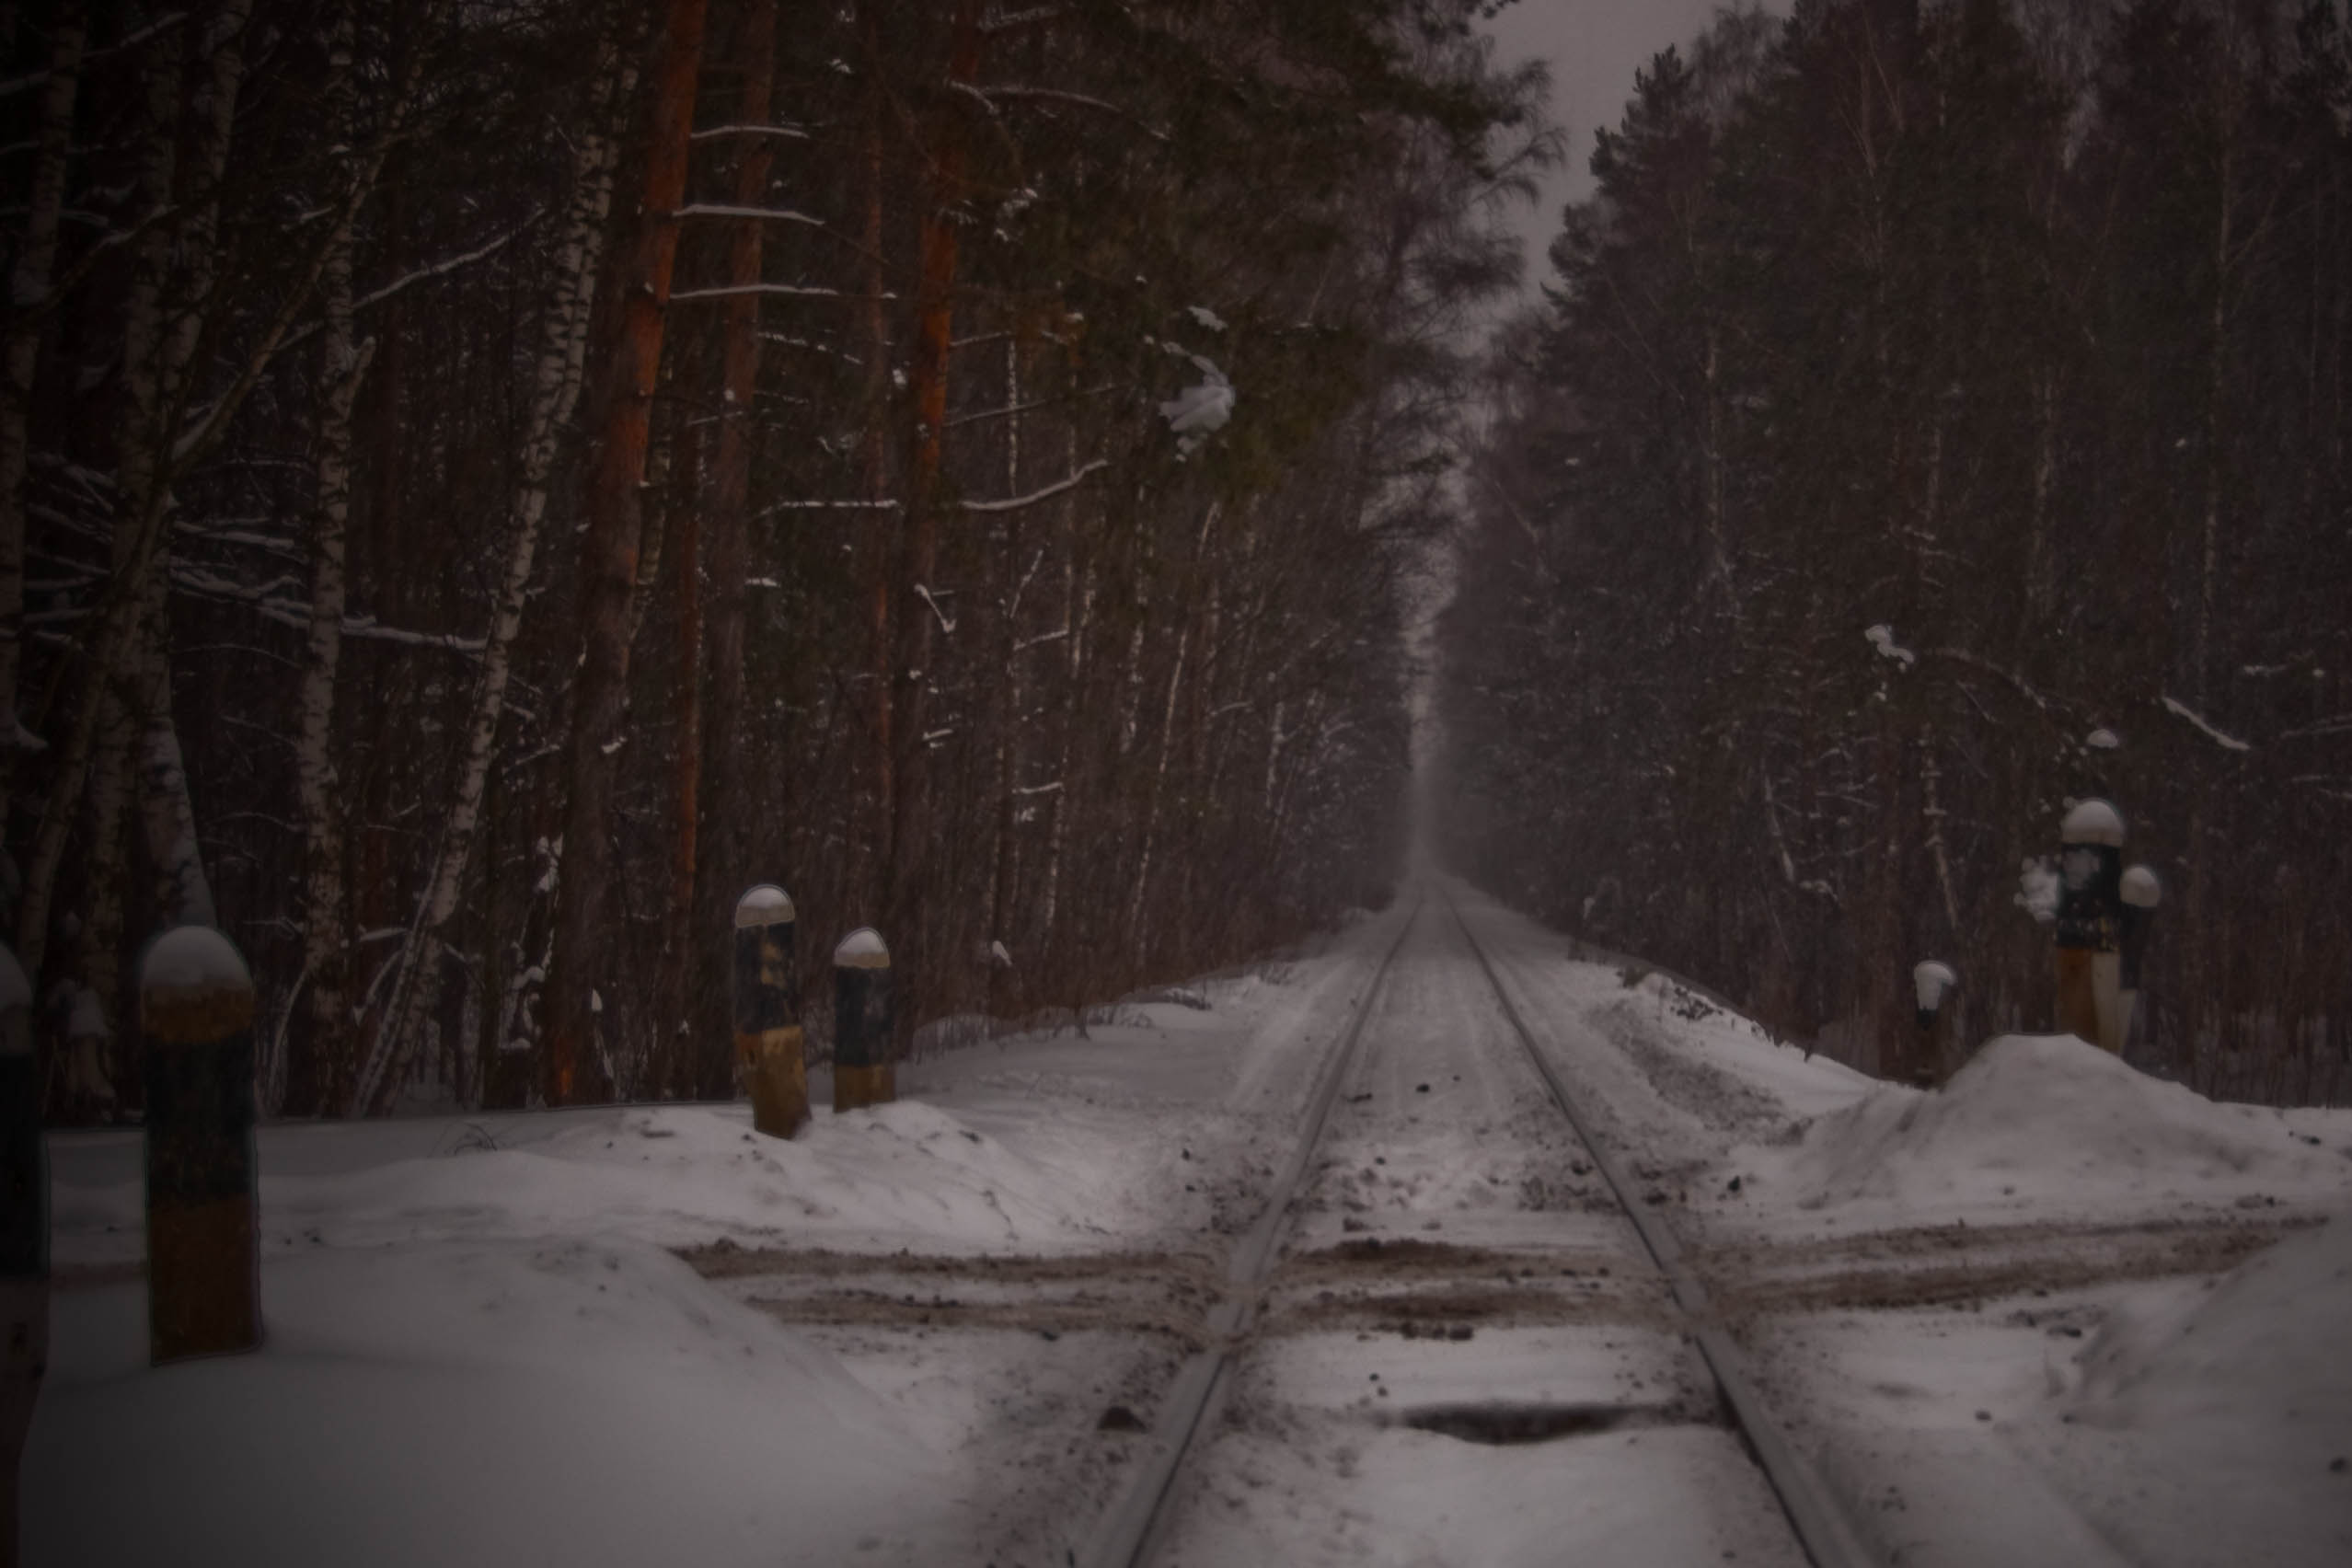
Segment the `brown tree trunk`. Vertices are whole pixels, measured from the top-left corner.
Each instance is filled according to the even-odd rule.
[[[706,0],[670,0],[648,121],[642,192],[636,240],[617,278],[618,302],[587,479],[587,522],[579,582],[582,655],[569,749],[569,793],[556,921],[555,960],[547,992],[546,1095],[549,1104],[576,1103],[600,1090],[594,982],[609,971],[614,847],[611,836],[630,655],[628,630],[643,529],[641,485],[684,191],[706,13]]]
[[[687,600],[680,633],[689,677],[680,743],[679,919],[696,920],[683,941],[689,984],[700,986],[684,1010],[695,1028],[686,1071],[688,1092],[705,1099],[726,1099],[732,1090],[732,1045],[725,978],[732,931],[724,902],[752,881],[737,821],[744,798],[741,753],[744,708],[749,484],[755,426],[754,403],[760,364],[757,295],[746,293],[728,298],[722,315],[722,405],[708,522],[709,617],[702,628],[692,560],[682,560]],[[739,122],[764,125],[771,116],[777,0],[748,0],[735,52],[744,75]],[[746,208],[761,205],[770,179],[773,140],[753,135],[743,140],[736,170],[734,202]],[[744,219],[731,236],[728,286],[744,289],[762,281],[764,225]],[[707,662],[707,711],[694,700],[692,674],[698,655]]]
[[[982,42],[979,0],[957,0],[951,28],[945,98],[933,132],[930,184],[923,205],[918,243],[917,320],[908,384],[914,416],[905,496],[905,536],[894,596],[897,616],[896,654],[888,672],[894,689],[894,762],[885,879],[887,900],[884,929],[901,974],[920,974],[925,959],[917,918],[928,845],[927,695],[935,684],[935,633],[944,620],[935,596],[941,463],[960,230],[955,206],[962,199],[966,152],[956,90],[977,77]],[[902,1039],[912,1032],[917,1009],[902,1004],[896,1020]]]

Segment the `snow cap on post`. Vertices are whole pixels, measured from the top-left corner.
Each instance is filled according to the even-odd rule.
[[[2080,801],[2068,812],[2061,824],[2061,840],[2063,844],[2090,844],[2119,848],[2124,841],[2126,829],[2122,816],[2109,801],[2095,797]]]
[[[783,889],[774,884],[755,885],[742,895],[735,909],[735,925],[739,929],[795,921],[796,913],[792,901]]]
[[[2150,868],[2143,864],[2135,864],[2123,871],[2120,881],[2120,895],[2125,905],[2139,909],[2153,909],[2161,901],[2162,890],[2160,879]]]
[[[834,962],[836,967],[883,969],[890,967],[890,956],[885,943],[878,932],[870,927],[860,927],[843,938],[835,950]]]
[[[250,1026],[256,998],[249,971],[234,944],[222,933],[207,926],[185,925],[167,930],[151,943],[141,963],[139,990],[142,1030],[153,1043],[170,1044],[210,1043]]]
[[[1957,986],[1957,975],[1951,966],[1940,961],[1928,960],[1915,965],[1913,975],[1919,1011],[1923,1023],[1931,1022],[1947,991]]]

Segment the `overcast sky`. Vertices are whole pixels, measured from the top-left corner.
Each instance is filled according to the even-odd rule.
[[[1522,217],[1522,228],[1528,240],[1527,284],[1530,291],[1550,273],[1543,251],[1557,230],[1562,206],[1588,193],[1593,184],[1587,169],[1596,125],[1615,127],[1631,93],[1634,73],[1665,46],[1688,42],[1718,7],[1719,0],[1519,0],[1488,26],[1505,63],[1534,56],[1549,62],[1552,75],[1551,116],[1570,133],[1567,163],[1554,173],[1540,202]]]

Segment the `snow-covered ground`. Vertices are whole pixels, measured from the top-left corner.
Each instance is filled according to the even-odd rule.
[[[52,1139],[58,1271],[53,1360],[24,1468],[29,1563],[1063,1563],[1132,1470],[1174,1367],[1203,1342],[1228,1246],[1288,1147],[1315,1074],[1411,908],[1355,922],[1316,955],[1129,1009],[1117,1026],[983,1044],[903,1070],[900,1104],[816,1121],[790,1144],[753,1135],[746,1108],[664,1106],[262,1130],[265,1347],[256,1355],[147,1367],[137,1137],[73,1134]],[[1676,1226],[1796,1435],[1907,1563],[2352,1562],[2352,1113],[2216,1106],[2065,1039],[1994,1041],[1940,1093],[1887,1087],[1785,1045],[1659,979],[1569,961],[1561,940],[1459,889],[1462,909],[1531,1030]],[[1600,1180],[1552,1114],[1443,900],[1423,905],[1360,1047],[1213,1439],[1181,1494],[1161,1562],[1794,1562],[1793,1550]],[[1559,1424],[1550,1441],[1499,1446],[1463,1435],[1500,1408]]]

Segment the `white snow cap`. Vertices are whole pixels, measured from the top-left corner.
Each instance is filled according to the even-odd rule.
[[[1214,332],[1224,332],[1228,325],[1212,310],[1205,306],[1195,305],[1187,307],[1187,311],[1196,323],[1205,329]]]
[[[1915,663],[1917,656],[1914,651],[1897,643],[1892,627],[1881,622],[1865,628],[1864,635],[1882,656],[1895,661],[1907,668]]]
[[[870,927],[860,927],[843,938],[835,950],[834,963],[840,967],[889,968],[890,961],[887,947],[879,933]]]
[[[2111,803],[2102,799],[2091,798],[2077,802],[2067,813],[2061,824],[2061,841],[2070,844],[2092,844],[2118,847],[2123,844],[2126,831],[2123,818]]]
[[[250,993],[252,984],[248,969],[234,944],[220,931],[207,926],[185,925],[168,929],[152,942],[142,962],[139,982],[143,994],[178,994],[240,989]]]
[[[2120,890],[2122,901],[2127,905],[2145,909],[2154,908],[2160,903],[2162,891],[2160,880],[2152,869],[2143,864],[2136,864],[2126,869],[2122,873]]]
[[[1940,961],[1929,960],[1918,963],[1914,969],[1914,985],[1920,1009],[1932,1011],[1938,1008],[1945,992],[1957,985],[1957,975],[1951,966]]]
[[[2014,901],[2038,922],[2046,924],[2055,920],[2061,896],[2060,881],[2057,872],[2045,859],[2028,858],[2023,861],[2018,892]]]
[[[1221,369],[1202,355],[1188,355],[1205,379],[1180,393],[1176,398],[1161,402],[1158,410],[1169,422],[1171,432],[1179,437],[1179,453],[1187,455],[1217,429],[1228,422],[1237,396]]]
[[[2088,748],[2099,750],[2112,750],[2119,748],[2122,743],[2119,736],[2110,729],[2103,727],[2093,730],[2086,737],[2083,744]]]
[[[1013,966],[1012,957],[1005,944],[999,940],[993,940],[989,945],[989,961],[992,966],[1009,969]]]
[[[735,909],[735,926],[741,928],[792,922],[796,917],[795,908],[788,894],[778,885],[762,883],[752,888],[742,895]]]
[[[31,986],[19,963],[11,951],[0,945],[0,1010],[30,1007],[33,998]],[[0,1043],[0,1049],[6,1049],[6,1043]]]

